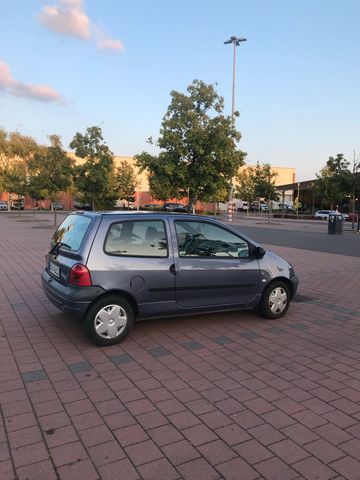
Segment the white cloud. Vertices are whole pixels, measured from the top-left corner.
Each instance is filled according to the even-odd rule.
[[[3,91],[11,95],[19,97],[24,97],[44,102],[54,102],[64,104],[65,100],[60,94],[51,87],[46,85],[39,85],[22,82],[14,79],[11,74],[10,68],[4,61],[0,60],[0,91]]]
[[[98,39],[97,44],[98,48],[104,50],[106,49],[120,52],[124,50],[123,43],[119,40],[108,38]]]
[[[58,0],[59,5],[48,5],[43,7],[38,17],[41,23],[50,29],[56,32],[64,35],[78,37],[87,40],[96,40],[98,48],[102,50],[110,50],[116,52],[120,52],[124,50],[123,44],[120,40],[110,38],[94,23],[89,18],[84,9],[83,0]]]
[[[93,24],[92,28],[95,37],[97,41],[97,45],[98,49],[103,50],[111,50],[115,52],[122,52],[124,49],[123,43],[119,40],[110,38],[109,36],[105,34],[103,30],[99,27]]]
[[[0,60],[0,89],[5,89],[11,86],[14,80],[12,78],[9,66],[4,62]]]
[[[82,0],[61,0],[61,6],[49,5],[43,8],[39,15],[39,21],[52,30],[62,34],[88,39],[91,37],[90,26],[90,20],[83,9]]]

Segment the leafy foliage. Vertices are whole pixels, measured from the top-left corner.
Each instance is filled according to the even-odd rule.
[[[120,165],[116,170],[114,177],[114,189],[116,193],[118,199],[125,200],[128,202],[133,200],[135,192],[137,185],[137,177],[133,166],[129,164],[125,161],[121,161]]]
[[[342,153],[334,157],[329,157],[325,167],[322,168],[317,176],[318,180],[316,183],[316,192],[322,199],[325,204],[330,204],[331,209],[340,202],[343,197],[352,190],[351,185],[352,179],[350,175],[351,173],[349,169],[349,162],[345,159]]]
[[[235,197],[250,202],[255,201],[256,197],[254,178],[254,167],[249,167],[240,171],[236,177],[237,184],[235,188]]]
[[[12,132],[8,133],[4,129],[0,129],[0,183],[2,190],[6,191],[19,197],[24,196],[27,192],[27,178],[28,162],[41,148],[33,138],[28,136],[23,135],[18,132]]]
[[[158,156],[154,156],[146,152],[143,152],[135,157],[136,162],[140,166],[141,170],[148,169],[149,172],[148,179],[150,195],[155,198],[161,200],[166,201],[167,199],[177,197],[179,194],[179,190],[177,186],[171,182],[173,176],[172,173],[171,167],[164,162],[161,154]]]
[[[49,137],[51,145],[38,151],[28,163],[28,192],[31,197],[37,200],[50,199],[52,203],[57,199],[60,192],[65,192],[70,188],[72,181],[72,166],[73,162],[66,154],[62,147],[61,141],[59,137],[54,134]]]
[[[223,98],[218,95],[213,85],[209,85],[195,79],[187,89],[187,94],[171,91],[171,102],[163,119],[159,137],[155,144],[161,149],[158,156],[151,155],[146,152],[136,156],[137,163],[142,170],[147,169],[149,173],[149,181],[152,194],[155,198],[164,199],[173,197],[178,198],[189,196],[189,212],[197,200],[207,201],[216,198],[217,192],[228,188],[230,182],[244,162],[245,153],[237,149],[237,143],[241,137],[240,133],[236,130],[230,117],[223,115],[224,105]]]
[[[75,149],[75,155],[85,160],[83,164],[74,167],[74,184],[78,198],[86,203],[91,203],[93,208],[105,208],[113,205],[117,197],[115,191],[114,179],[112,174],[113,170],[113,162],[112,153],[109,148],[103,141],[102,130],[95,126],[87,128],[85,135],[77,132],[70,144],[70,148]]]
[[[23,197],[27,192],[27,166],[25,160],[18,158],[13,159],[2,173],[3,182],[4,186],[4,190],[19,197]]]
[[[271,165],[264,163],[266,164],[261,165],[258,163],[250,172],[250,176],[251,182],[253,186],[254,197],[259,199],[264,198],[268,202],[271,200],[277,200],[279,196],[275,184],[275,178],[277,174],[271,171]]]

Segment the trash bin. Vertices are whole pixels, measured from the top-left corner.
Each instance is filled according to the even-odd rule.
[[[328,234],[342,234],[343,232],[343,218],[341,214],[334,213],[330,213],[332,214],[329,214],[328,227]]]

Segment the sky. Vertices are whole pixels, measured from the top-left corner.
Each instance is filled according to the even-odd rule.
[[[147,142],[148,137],[157,138],[163,117],[171,100],[169,93],[173,90],[184,92],[195,78],[216,85],[217,92],[224,97],[226,114],[231,114],[233,52],[232,45],[223,44],[232,35],[248,39],[237,47],[235,107],[241,113],[235,124],[243,136],[238,147],[247,152],[247,164],[268,163],[274,166],[295,167],[298,181],[312,179],[330,157],[342,152],[349,161],[360,153],[360,0],[188,0],[176,1],[68,0],[0,0],[0,127],[32,136],[42,143],[48,143],[47,135],[59,134],[66,149],[77,131],[84,133],[87,127],[96,125],[101,127],[105,141],[115,155],[132,156],[143,151],[156,152]]]

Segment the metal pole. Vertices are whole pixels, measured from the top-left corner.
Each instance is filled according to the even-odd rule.
[[[234,117],[235,111],[235,92],[236,72],[236,42],[233,42],[234,49],[233,58],[233,76],[232,95],[232,122],[234,128],[235,119],[235,115]]]
[[[359,161],[359,155],[356,159],[356,153],[354,149],[353,169],[352,174],[352,182],[353,186],[352,197],[352,228],[354,231],[355,213],[355,177],[356,177],[359,166],[358,159]]]
[[[232,126],[234,129],[235,125],[235,92],[236,72],[236,42],[233,42],[233,73],[232,94]],[[229,202],[232,202],[233,198],[233,184],[232,179],[230,185],[229,198]]]
[[[233,73],[232,96],[232,126],[235,127],[235,94],[236,72],[236,48],[240,43],[241,42],[247,41],[247,39],[245,38],[239,38],[235,36],[231,36],[229,40],[225,41],[224,44],[228,44],[232,43],[233,45],[234,50],[233,55]],[[230,182],[229,201],[229,207],[230,205],[230,201],[232,204],[233,194],[233,188],[232,179]]]

